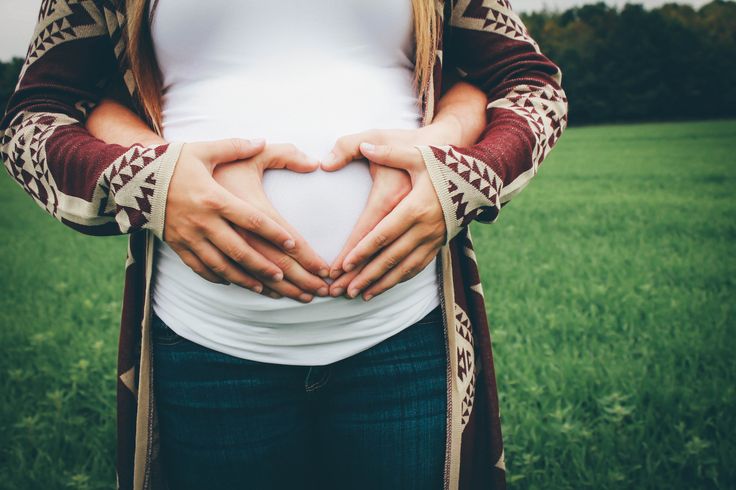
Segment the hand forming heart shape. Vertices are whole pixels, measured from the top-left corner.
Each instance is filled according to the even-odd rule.
[[[366,300],[415,275],[436,255],[445,232],[440,206],[417,145],[472,145],[485,127],[486,94],[470,84],[458,81],[440,98],[432,124],[413,130],[375,130],[349,135],[339,139],[330,155],[321,165],[325,171],[336,171],[352,159],[368,157],[373,181],[367,204],[337,259],[329,267],[293,228],[276,212],[263,191],[261,178],[266,168],[284,168],[298,172],[311,172],[320,165],[290,145],[264,145],[264,141],[236,139],[185,144],[172,176],[167,197],[164,239],[197,274],[209,281],[223,283],[232,282],[276,298],[286,296],[305,302],[311,301],[313,294],[356,297],[363,289]],[[152,145],[164,143],[137,115],[117,102],[107,99],[97,106],[86,122],[87,130],[107,143],[129,146],[135,144]],[[323,279],[329,276],[335,281],[329,286]]]
[[[445,226],[442,210],[420,153],[413,145],[437,140],[436,128],[425,127],[417,130],[374,130],[344,136],[338,140],[332,151],[322,163],[322,168],[329,171],[338,170],[351,160],[361,157],[369,158],[373,186],[365,209],[341,252],[331,266],[330,277],[336,279],[330,287],[331,296],[346,295],[352,299],[365,290],[363,298],[367,300],[416,275],[435,257],[444,240]]]
[[[330,267],[330,277],[334,280],[329,292],[334,298],[347,292],[347,298],[355,298],[361,290],[373,284],[364,297],[368,299],[417,274],[434,258],[444,240],[445,227],[441,207],[424,168],[420,153],[411,145],[423,142],[427,130],[373,130],[341,137],[322,164],[323,170],[336,171],[355,159],[368,157],[373,182],[366,206],[341,251]],[[268,169],[281,168],[299,172],[312,172],[319,165],[291,145],[271,144],[260,154],[244,162],[235,162],[217,166],[212,177],[234,194],[262,211],[295,237],[300,255],[291,257],[271,244],[244,230],[238,230],[250,245],[284,270],[284,281],[264,281],[269,289],[266,293],[274,297],[276,293],[304,301],[310,300],[299,289],[325,295],[320,279],[307,271],[320,273],[317,255],[296,230],[274,208],[264,192],[262,184],[263,172]]]

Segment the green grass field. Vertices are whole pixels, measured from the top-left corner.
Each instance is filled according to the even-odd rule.
[[[704,122],[570,128],[528,188],[506,207],[495,225],[472,225],[482,271],[494,341],[509,478],[513,489],[736,488],[736,432],[736,262],[733,245],[736,238],[736,121]],[[110,488],[114,486],[114,398],[116,346],[126,238],[91,238],[71,231],[44,214],[6,175],[0,179],[0,327],[0,487],[9,489]]]

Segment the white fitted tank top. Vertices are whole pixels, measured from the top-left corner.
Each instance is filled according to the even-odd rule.
[[[340,136],[372,129],[407,129],[420,127],[420,115],[413,86],[413,24],[411,0],[284,0],[277,2],[258,0],[159,0],[153,19],[152,34],[154,48],[163,77],[163,133],[168,141],[198,141],[234,137],[251,138],[264,137],[268,143],[291,143],[315,158],[325,157]],[[212,284],[194,273],[167,244],[157,240],[151,303],[156,314],[179,335],[206,347],[245,359],[291,365],[325,365],[348,357],[376,344],[418,321],[440,303],[435,260],[415,277],[366,302],[361,299],[315,297],[308,305],[288,298],[271,299],[235,285]],[[366,160],[355,160],[339,171],[301,174],[286,170],[266,170],[263,181],[265,192],[275,207],[329,264],[338,255],[365,205],[372,183]]]

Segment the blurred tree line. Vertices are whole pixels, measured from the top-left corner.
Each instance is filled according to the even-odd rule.
[[[690,6],[672,3],[649,11],[638,4],[628,4],[619,10],[601,2],[558,12],[545,11],[522,15],[527,28],[548,56],[562,68],[563,84],[569,99],[571,124],[628,121],[708,118],[736,116],[736,2],[715,0],[697,10]],[[15,58],[9,62],[0,62],[0,106],[4,109],[15,86],[22,63],[21,59]]]
[[[731,117],[736,116],[736,2],[715,0],[696,10],[688,5],[670,3],[649,11],[637,4],[628,4],[619,10],[601,2],[569,9],[563,12],[539,12],[522,16],[527,28],[546,54],[562,68],[563,84],[569,100],[570,124],[628,121]]]

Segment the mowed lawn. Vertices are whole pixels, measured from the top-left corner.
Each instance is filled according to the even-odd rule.
[[[495,225],[474,224],[472,230],[482,271],[494,344],[509,480],[513,489],[735,488],[736,484],[736,301],[736,260],[733,247],[736,234],[736,121],[571,127],[541,168],[539,176],[505,208]],[[0,489],[110,488],[114,486],[114,398],[116,349],[126,238],[92,238],[71,231],[42,212],[6,174],[0,180],[0,444]]]

